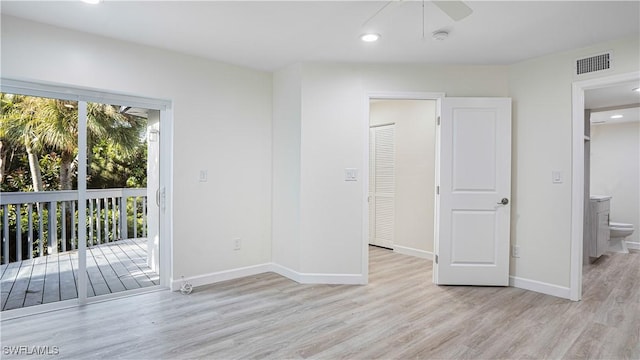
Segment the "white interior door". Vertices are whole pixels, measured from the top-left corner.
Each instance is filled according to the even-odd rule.
[[[443,285],[508,285],[510,233],[511,118],[511,98],[444,98],[442,103],[441,126],[440,130],[439,209],[438,227],[435,248],[437,254],[434,260],[434,282]]]
[[[370,171],[369,196],[369,238],[370,244],[389,248],[393,248],[395,208],[394,202],[395,186],[395,124],[371,127],[370,130],[370,163],[369,167]]]

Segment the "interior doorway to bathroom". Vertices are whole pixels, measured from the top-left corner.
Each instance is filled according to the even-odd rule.
[[[610,212],[611,221],[619,221],[623,218],[632,223],[640,223],[639,207],[640,203],[638,180],[640,147],[628,128],[636,128],[635,135],[636,139],[638,135],[637,125],[640,112],[640,93],[636,90],[640,85],[640,74],[638,72],[576,82],[573,87],[573,175],[572,232],[571,299],[580,300],[583,289],[583,270],[583,264],[591,263],[589,246],[590,226],[586,221],[591,215],[589,209],[590,198],[595,195],[613,196],[616,191],[618,202],[614,212]],[[619,151],[610,145],[633,147],[636,141],[636,149],[614,158],[612,151]],[[621,131],[631,136],[622,142],[610,138]],[[632,238],[629,243],[631,249],[640,249],[639,243]],[[626,180],[634,181],[632,185],[626,185]],[[636,156],[635,163],[630,157]]]
[[[640,93],[636,89],[639,85],[637,80],[613,86],[585,91],[585,116],[589,113],[589,121],[585,121],[585,143],[590,151],[585,148],[585,189],[589,190],[589,196],[610,196],[610,222],[631,224],[636,230],[640,224],[640,141]],[[626,238],[625,243],[633,249],[640,249],[640,236],[635,232]]]

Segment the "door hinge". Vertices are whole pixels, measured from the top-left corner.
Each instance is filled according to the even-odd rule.
[[[440,125],[441,123],[441,119],[439,115],[437,118],[437,125]]]
[[[436,253],[435,258],[435,263],[438,264],[438,256]]]
[[[436,194],[439,195],[440,191],[440,189],[438,185],[436,188]]]

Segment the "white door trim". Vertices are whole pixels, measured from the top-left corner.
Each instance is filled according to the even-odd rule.
[[[165,109],[160,111],[160,170],[159,178],[161,193],[161,199],[159,217],[159,233],[160,239],[165,239],[160,244],[160,265],[161,273],[159,285],[165,288],[169,288],[173,280],[173,195],[173,153],[174,155],[173,142],[174,125],[173,118],[173,109],[171,104]]]
[[[362,150],[364,158],[364,167],[362,171],[362,197],[363,201],[362,206],[362,239],[361,272],[363,276],[363,283],[368,284],[368,267],[369,223],[369,207],[368,203],[369,187],[369,140],[370,118],[370,102],[372,99],[401,100],[436,100],[436,117],[440,116],[441,99],[445,97],[445,93],[435,92],[384,92],[366,92],[363,98],[364,116],[362,123],[362,129],[365,139]],[[439,150],[436,150],[436,178],[438,177],[439,161]],[[439,149],[439,133],[437,130],[436,135],[436,149]],[[435,220],[437,225],[437,207],[435,203]]]
[[[570,300],[580,301],[582,294],[583,237],[584,197],[584,110],[585,106],[584,99],[585,90],[599,88],[633,80],[640,79],[640,71],[621,74],[573,82],[572,87],[572,183],[571,244],[570,279]]]
[[[120,104],[124,103],[130,106],[159,110],[165,110],[171,107],[171,101],[167,100],[143,97],[131,94],[125,94],[120,92],[103,90],[46,82],[39,82],[7,78],[1,78],[1,86],[3,92],[12,93],[17,93],[32,96],[57,98],[57,99],[92,102],[109,102],[113,104]]]
[[[78,276],[77,284],[78,298],[78,304],[83,305],[87,303],[88,276],[87,271],[86,250],[87,246],[86,241],[78,241],[78,273],[84,276]],[[82,209],[86,209],[87,199],[87,168],[88,163],[87,158],[87,151],[82,151],[78,150],[78,158],[77,179],[85,179],[85,181],[77,180],[78,207],[80,210],[82,203]],[[88,110],[86,101],[78,101],[78,115],[77,119],[78,123],[78,149],[87,149],[87,115]],[[86,210],[78,211],[78,239],[86,239]]]

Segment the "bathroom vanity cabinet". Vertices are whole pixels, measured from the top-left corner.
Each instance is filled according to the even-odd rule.
[[[590,210],[589,225],[588,229],[590,234],[587,238],[589,242],[589,256],[592,258],[598,258],[608,250],[609,246],[609,239],[610,233],[609,229],[610,215],[610,197],[604,196],[592,196],[589,203]]]

